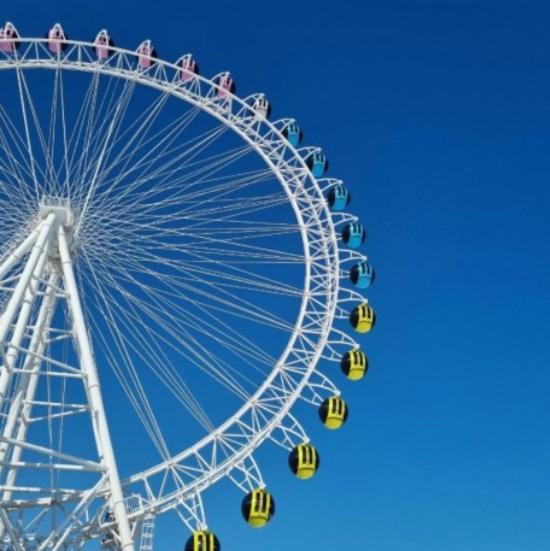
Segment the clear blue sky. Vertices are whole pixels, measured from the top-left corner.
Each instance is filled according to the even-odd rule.
[[[135,47],[144,38],[153,38],[162,57],[173,59],[192,50],[206,75],[230,68],[238,80],[240,92],[264,91],[274,103],[274,116],[296,116],[311,143],[323,145],[331,160],[331,174],[345,179],[353,195],[353,210],[362,216],[370,231],[367,251],[379,273],[371,298],[380,322],[366,344],[373,368],[363,384],[343,386],[353,413],[344,432],[329,435],[316,425],[314,416],[304,420],[324,457],[317,479],[302,484],[289,477],[284,454],[270,450],[259,453],[266,477],[277,496],[278,512],[273,524],[263,532],[252,531],[240,520],[238,492],[226,484],[207,494],[208,515],[226,550],[375,551],[538,551],[547,547],[550,536],[550,458],[548,389],[550,385],[549,293],[550,209],[550,138],[549,5],[543,2],[433,0],[341,1],[281,0],[274,2],[156,0],[142,1],[25,0],[4,5],[2,18],[14,21],[23,35],[42,35],[54,21],[61,21],[72,38],[92,38],[100,28],[108,27],[119,46]],[[187,535],[178,527],[159,547],[168,551],[181,550]]]

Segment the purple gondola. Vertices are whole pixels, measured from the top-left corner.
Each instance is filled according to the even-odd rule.
[[[115,45],[113,40],[110,37],[106,29],[99,32],[94,41],[94,47],[97,57],[101,60],[105,60],[109,58],[112,53],[112,49]]]
[[[188,54],[183,57],[177,62],[178,67],[181,69],[178,74],[180,82],[188,82],[194,78],[199,72],[199,68],[198,64],[194,58],[189,54]]]
[[[217,97],[220,99],[225,99],[235,92],[236,86],[234,80],[230,75],[230,73],[224,73],[218,77],[216,81],[217,89]]]
[[[68,37],[65,33],[62,27],[58,22],[48,32],[46,35],[47,40],[48,40],[47,44],[49,51],[55,54],[59,54],[67,47],[67,43]]]
[[[3,28],[0,28],[0,51],[7,53],[14,53],[17,48],[19,44],[18,40],[19,36],[18,32],[12,24],[8,22]]]
[[[153,46],[151,40],[146,40],[141,43],[137,50],[138,64],[139,69],[147,70],[153,66],[157,57],[157,51]]]

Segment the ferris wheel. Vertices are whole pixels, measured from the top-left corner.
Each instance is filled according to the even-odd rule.
[[[242,514],[251,527],[264,527],[275,513],[275,499],[265,482],[255,458],[259,445],[270,442],[287,450],[290,471],[301,480],[314,476],[321,457],[295,415],[301,404],[314,405],[324,426],[338,430],[348,419],[348,406],[331,378],[363,379],[369,360],[354,335],[370,332],[376,317],[364,294],[374,280],[374,270],[360,249],[367,235],[364,226],[347,210],[351,195],[341,180],[326,176],[328,161],[321,148],[302,145],[302,130],[294,119],[271,120],[271,105],[263,93],[238,98],[234,77],[227,71],[206,79],[191,53],[171,63],[160,60],[150,39],[132,51],[117,47],[105,29],[91,42],[71,40],[58,23],[42,38],[23,38],[10,22],[0,29],[0,248],[0,495],[0,551],[83,549],[91,541],[105,550],[152,551],[156,517],[172,511],[191,532],[185,551],[219,551],[220,542],[207,521],[203,499],[208,488],[225,478],[243,491]]]

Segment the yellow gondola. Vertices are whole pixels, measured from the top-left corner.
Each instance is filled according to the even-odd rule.
[[[361,380],[364,377],[368,370],[369,365],[367,355],[358,349],[347,352],[342,358],[340,364],[342,371],[350,380],[355,381]]]
[[[295,447],[289,454],[289,465],[292,472],[300,479],[305,480],[314,476],[318,469],[320,464],[320,458],[316,449],[310,444],[302,444]]]
[[[221,551],[221,547],[218,538],[212,533],[208,531],[202,530],[194,533],[188,540],[185,547],[185,551]]]
[[[244,497],[241,508],[244,519],[248,522],[248,524],[256,528],[264,527],[271,519],[275,512],[275,502],[272,496],[264,489],[255,489]]]
[[[359,333],[367,333],[373,328],[376,322],[376,315],[373,309],[367,304],[363,303],[353,309],[350,315],[350,322],[353,328]]]
[[[341,428],[347,420],[348,416],[348,407],[344,400],[338,396],[333,396],[326,399],[321,405],[319,409],[319,415],[321,420],[326,427],[332,430],[335,430]]]

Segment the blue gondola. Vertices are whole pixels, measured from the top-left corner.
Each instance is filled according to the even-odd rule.
[[[366,230],[362,224],[358,222],[354,222],[352,223],[348,223],[344,228],[342,232],[342,238],[345,244],[351,248],[358,248],[365,241],[366,237]]]
[[[301,142],[303,138],[303,133],[300,127],[295,123],[289,123],[282,131],[283,136],[287,139],[292,146],[297,147]]]
[[[345,209],[349,204],[351,200],[351,195],[345,186],[341,185],[338,185],[333,187],[328,191],[327,196],[327,201],[331,209],[335,211],[341,211]]]
[[[360,262],[352,267],[350,271],[350,279],[357,288],[364,289],[368,288],[374,282],[375,278],[375,271],[371,265],[366,262]]]
[[[311,171],[314,177],[318,178],[324,175],[328,169],[329,165],[327,158],[322,151],[316,151],[309,156],[306,161],[307,165]]]

